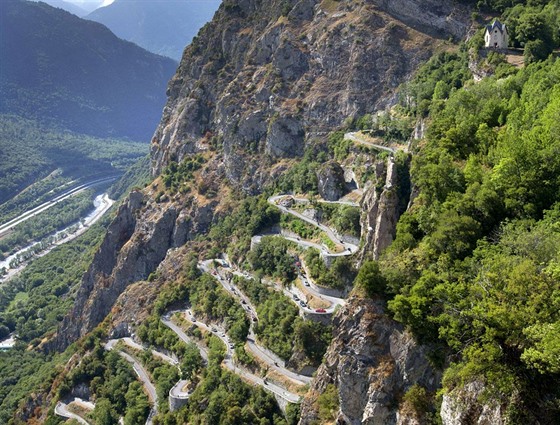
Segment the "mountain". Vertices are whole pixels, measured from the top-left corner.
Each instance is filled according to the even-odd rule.
[[[272,424],[412,424],[560,424],[560,225],[560,130],[560,60],[539,47],[559,48],[557,2],[480,1],[484,13],[474,13],[473,1],[417,0],[226,0],[186,51],[168,87],[168,100],[151,144],[152,183],[131,191],[100,238],[84,273],[61,288],[58,268],[65,269],[64,258],[0,290],[2,334],[19,333],[15,354],[1,362],[0,405],[17,411],[14,423],[50,423],[75,396],[97,403],[90,416],[104,422],[153,423]],[[525,46],[524,67],[515,53],[483,49],[484,15],[500,15],[515,42]],[[20,365],[24,355],[36,365],[28,380]]]
[[[338,130],[390,108],[398,100],[398,86],[409,80],[437,49],[458,49],[449,40],[461,40],[469,31],[471,11],[465,6],[441,1],[349,2],[307,0],[225,1],[210,22],[186,50],[168,89],[169,98],[151,146],[153,183],[142,190],[134,190],[123,204],[81,282],[74,306],[44,348],[59,352],[103,324],[112,339],[133,334],[158,345],[167,331],[160,321],[168,310],[184,308],[190,302],[198,320],[218,324],[237,336],[240,350],[234,355],[251,368],[259,366],[241,349],[247,335],[243,309],[238,317],[231,299],[211,277],[201,273],[200,261],[216,258],[226,252],[231,262],[291,286],[294,257],[302,258],[329,295],[344,296],[354,278],[354,258],[299,252],[296,247],[254,236],[277,233],[280,226],[304,239],[314,237],[308,222],[327,221],[327,210],[317,203],[304,212],[315,219],[290,224],[265,197],[275,192],[321,194],[328,180],[336,188],[345,188],[347,181],[361,188],[365,201],[351,213],[354,223],[367,214],[363,238],[374,241],[363,246],[368,258],[392,242],[397,220],[410,199],[407,154],[379,155],[343,140]],[[258,314],[257,339],[282,358],[290,369],[305,375],[312,374],[326,352],[333,375],[330,379],[321,367],[322,381],[314,384],[303,407],[304,423],[322,423],[316,411],[324,393],[330,396],[326,410],[338,414],[339,389],[349,402],[342,405],[339,423],[359,423],[363,415],[373,423],[389,423],[398,415],[399,397],[411,387],[415,378],[431,392],[439,386],[441,375],[431,366],[425,351],[401,325],[388,317],[382,302],[353,297],[332,318],[332,348],[326,351],[331,335],[324,325],[330,318],[314,316],[293,306],[291,297],[267,299],[269,290],[238,281],[248,288]],[[173,419],[179,424],[199,420],[215,423],[231,423],[212,412],[229,412],[228,401],[204,410],[209,381],[202,382],[193,395],[188,410]],[[232,412],[238,423],[257,423],[254,417]],[[339,352],[345,353],[343,364],[336,361]],[[335,217],[346,216],[343,210],[337,210]],[[411,134],[404,125],[404,140]]]
[[[127,137],[134,140],[148,141],[153,133],[165,101],[165,87],[176,66],[175,61],[152,54],[133,44],[119,39],[103,25],[81,19],[69,13],[42,3],[36,3],[17,0],[0,1],[0,93],[0,112],[36,119],[50,125],[96,136]]]
[[[88,11],[73,3],[62,0],[47,0],[43,2],[48,4],[53,7],[62,9],[75,15],[79,17],[82,17],[88,14]],[[42,1],[44,0],[31,0],[34,1]]]
[[[68,0],[69,1],[70,1],[77,6],[86,11],[86,13],[90,13],[94,11],[96,9],[107,5],[111,3],[111,0],[72,0],[74,1]]]
[[[99,8],[88,15],[86,19],[96,21],[105,25],[121,38],[135,43],[152,52],[180,60],[184,49],[190,42],[204,24],[209,21],[221,2],[221,0],[117,0],[109,6]]]

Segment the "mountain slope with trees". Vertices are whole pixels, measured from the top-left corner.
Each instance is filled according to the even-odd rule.
[[[19,0],[0,1],[0,60],[2,64],[0,71],[0,112],[32,118],[53,126],[99,137],[125,137],[139,141],[149,141],[159,118],[165,99],[165,85],[177,66],[174,61],[150,53],[132,44],[119,39],[102,25],[81,19],[63,10],[54,8],[44,3],[36,3]]]
[[[486,55],[487,76],[476,83],[469,67],[478,50],[475,40],[457,45],[437,38],[411,29],[459,16],[466,34],[473,13],[440,0],[429,3],[442,19],[414,13],[426,5],[426,0],[393,2],[313,0],[227,1],[188,51],[170,86],[170,98],[152,146],[153,183],[133,191],[118,211],[79,286],[74,307],[59,323],[58,332],[42,346],[51,353],[86,344],[73,364],[101,363],[101,340],[115,334],[136,335],[144,342],[183,356],[178,335],[160,321],[175,316],[178,327],[212,353],[206,368],[196,365],[189,406],[170,411],[164,399],[154,423],[179,424],[202,421],[220,424],[253,423],[314,425],[327,423],[510,424],[559,424],[560,234],[560,130],[560,62],[556,56],[532,57],[522,69],[510,66],[501,52]],[[373,248],[329,262],[324,255],[300,247],[314,236],[312,227],[330,222],[319,214],[320,170],[326,162],[349,180],[358,189],[349,194],[359,198],[361,237],[378,217],[392,243],[378,254]],[[305,348],[321,345],[312,358],[323,358],[301,405],[281,414],[272,399],[250,389],[219,366],[227,351],[238,365],[260,368],[243,344],[248,321],[255,322],[255,337],[293,365],[301,364]],[[292,328],[300,299],[277,296],[273,289],[306,291],[306,283],[328,290],[343,286],[351,293],[331,318],[332,334],[311,326]],[[53,381],[46,403],[37,397],[18,418],[56,421],[48,405],[80,384],[97,389],[104,370],[88,372],[68,364]],[[549,16],[558,16],[557,3],[497,1],[485,4],[497,15],[510,16],[515,5],[519,21],[541,8]],[[280,218],[279,205],[268,202],[279,193],[294,193],[281,200],[310,217],[304,224]],[[215,334],[228,333],[235,343],[227,348],[210,333],[202,332],[194,322],[216,326]],[[375,142],[368,146],[344,138],[345,133],[364,129]],[[4,300],[16,310],[26,306],[13,290]],[[169,375],[157,372],[151,377],[163,388],[169,388]],[[262,387],[270,386],[276,378],[265,364]],[[393,222],[378,211],[403,210]],[[251,303],[237,302],[236,292],[248,292]],[[121,405],[113,400],[105,405],[121,414]],[[433,58],[418,70],[418,62],[429,55]],[[39,326],[41,317],[33,311],[29,316]],[[298,197],[308,197],[309,202],[298,206]],[[533,34],[522,42],[543,40]],[[180,360],[188,370],[190,355]],[[42,338],[40,328],[28,337]],[[416,50],[420,39],[427,50]],[[51,331],[56,319],[48,315]]]

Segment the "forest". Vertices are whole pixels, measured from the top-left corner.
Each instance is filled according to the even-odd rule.
[[[102,139],[47,127],[35,121],[10,115],[0,115],[0,204],[0,212],[3,218],[11,218],[7,213],[16,213],[21,211],[21,204],[26,204],[52,189],[59,187],[66,180],[117,174],[121,174],[141,157],[147,153],[148,147],[145,143],[134,142],[120,139]],[[45,178],[45,187],[38,191],[31,191],[11,203],[6,201],[31,184]],[[8,148],[16,142],[18,149]]]
[[[422,342],[445,347],[444,355],[438,354],[440,362],[451,361],[445,372],[443,387],[447,390],[481,378],[494,398],[516,393],[523,401],[512,407],[509,416],[516,423],[533,423],[534,405],[544,393],[557,394],[554,384],[559,368],[560,341],[555,331],[559,325],[557,297],[560,289],[557,278],[559,243],[558,225],[559,205],[559,162],[557,152],[560,147],[558,120],[560,113],[560,62],[553,57],[527,64],[523,69],[515,69],[504,63],[496,68],[496,75],[473,85],[465,69],[466,49],[458,55],[440,55],[427,64],[406,88],[417,101],[402,106],[430,121],[427,136],[413,156],[411,171],[412,182],[419,190],[419,196],[398,223],[396,240],[384,254],[371,276],[378,283],[370,286],[376,294],[385,297],[395,318],[410,327]],[[551,405],[551,420],[557,410]]]
[[[221,340],[189,327],[189,335],[206,344],[210,354],[205,366],[195,344],[185,344],[160,319],[174,308],[190,308],[199,320],[222,326],[235,346],[235,359],[246,366],[257,367],[244,347],[252,319],[216,278],[200,270],[199,261],[227,255],[229,260],[254,278],[235,277],[231,280],[254,303],[259,320],[252,325],[259,342],[287,361],[302,352],[309,365],[319,366],[337,329],[300,318],[297,306],[280,291],[298,278],[297,260],[304,262],[314,282],[327,288],[352,289],[351,297],[370,298],[386,306],[389,315],[408,329],[429,353],[430,363],[443,374],[441,391],[432,394],[417,384],[402,395],[402,401],[430,413],[428,423],[438,423],[437,412],[444,394],[478,381],[485,386],[484,398],[507,405],[506,419],[515,424],[560,422],[560,214],[560,62],[559,1],[480,0],[478,14],[497,10],[510,29],[513,47],[525,50],[524,67],[512,67],[501,52],[480,55],[482,31],[456,49],[439,52],[399,89],[398,103],[380,119],[370,116],[348,118],[345,126],[316,144],[309,144],[301,160],[289,163],[283,175],[259,196],[241,196],[230,203],[228,213],[215,218],[208,233],[189,242],[177,275],[169,282],[159,269],[148,276],[147,284],[162,285],[152,310],[137,330],[137,337],[147,345],[177,355],[181,371],[153,358],[149,353],[137,354],[154,379],[161,400],[180,376],[197,383],[188,407],[170,413],[163,400],[156,424],[213,423],[224,425],[250,423],[289,425],[297,423],[300,408],[292,404],[283,415],[270,393],[244,383],[238,376],[220,366],[225,354]],[[0,337],[16,331],[20,340],[14,351],[21,357],[0,353],[0,407],[10,413],[31,389],[58,382],[58,395],[66,395],[75,385],[87,382],[98,405],[90,417],[97,423],[114,423],[122,415],[126,424],[143,423],[149,405],[130,367],[114,353],[103,350],[106,323],[61,355],[51,356],[32,350],[54,329],[71,304],[79,280],[101,239],[105,222],[87,236],[54,251],[0,289]],[[317,171],[322,163],[332,158],[342,161],[370,152],[343,139],[344,131],[369,129],[386,143],[404,143],[415,121],[426,123],[426,136],[410,144],[409,155],[395,154],[401,172],[410,171],[405,195],[414,194],[412,202],[403,202],[394,240],[377,261],[367,259],[357,268],[356,258],[340,257],[327,267],[317,249],[304,250],[278,236],[264,236],[251,249],[253,237],[280,226],[304,238],[322,241],[322,233],[304,222],[282,214],[266,200],[273,194],[290,192],[309,195],[312,206],[322,212],[328,225],[353,236],[360,235],[360,214],[356,207],[319,205],[313,201],[318,192]],[[195,155],[180,164],[172,161],[162,174],[157,202],[196,191],[192,181],[205,165],[206,157]],[[317,400],[320,419],[334,421],[339,405],[337,388],[329,383]],[[107,165],[106,159],[86,142],[76,156]],[[22,175],[8,175],[6,189],[13,191],[35,172],[29,165]],[[475,83],[469,65],[470,60],[486,68],[488,76]],[[70,372],[61,367],[77,351],[82,363]],[[120,169],[136,156],[136,146],[127,145]],[[358,176],[362,184],[373,176],[371,169]],[[374,153],[366,167],[388,156]],[[7,119],[7,135],[19,124]],[[29,155],[46,167],[48,160]],[[1,413],[0,421],[7,421],[8,413]],[[48,424],[59,421],[51,413]]]

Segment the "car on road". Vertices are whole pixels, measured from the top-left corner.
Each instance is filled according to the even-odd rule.
[[[232,343],[230,343],[229,346],[230,349],[234,349],[234,344]]]
[[[304,301],[300,301],[300,303],[301,307],[306,308],[307,306],[305,302]]]
[[[306,280],[303,281],[305,286],[309,287],[310,285],[310,283]]]
[[[217,332],[217,329],[214,327],[212,327],[211,330],[213,332]]]
[[[326,313],[326,310],[323,308],[319,308],[315,310],[317,313]]]
[[[299,301],[299,297],[295,294],[293,294],[293,300],[298,301]]]

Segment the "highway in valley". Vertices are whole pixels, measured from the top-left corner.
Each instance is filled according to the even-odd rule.
[[[0,237],[4,235],[16,226],[45,211],[57,204],[89,188],[102,184],[111,182],[117,179],[119,176],[111,176],[107,177],[95,179],[82,184],[76,185],[66,190],[62,193],[54,196],[50,199],[40,205],[30,209],[19,215],[18,217],[4,223],[0,224]]]
[[[69,242],[81,235],[92,225],[98,221],[110,208],[115,202],[109,198],[107,194],[97,195],[94,201],[94,210],[91,212],[79,223],[77,229],[73,224],[55,233],[54,237],[55,241],[51,243],[46,247],[36,254],[30,255],[29,251],[41,242],[34,242],[12,254],[0,262],[0,270],[4,269],[5,273],[0,275],[0,283],[6,281],[20,272],[35,258],[43,256],[56,247]],[[12,260],[24,258],[18,261],[16,266],[11,266]],[[68,231],[75,228],[75,231]]]

